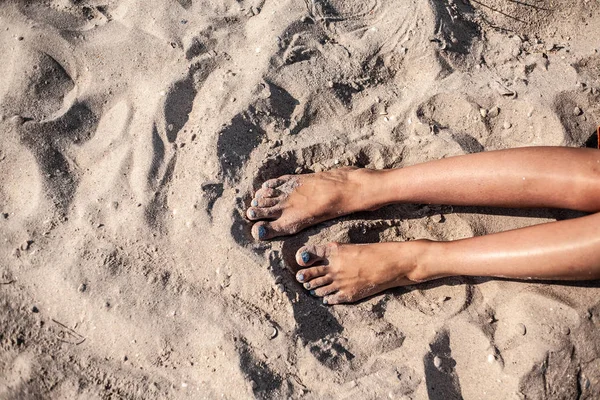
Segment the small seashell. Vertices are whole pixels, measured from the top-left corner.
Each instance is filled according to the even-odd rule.
[[[442,361],[440,357],[439,356],[435,356],[433,360],[433,363],[435,367],[439,369],[441,367],[442,363]]]
[[[271,333],[269,337],[270,340],[271,338],[271,340],[275,338],[276,336],[277,338],[278,332],[277,328],[273,326],[272,329]]]
[[[484,118],[486,118],[488,114],[488,110],[487,110],[484,108],[480,108],[479,111],[480,115]]]
[[[504,121],[503,128],[505,129],[509,129],[513,126],[512,125],[510,122],[506,121],[505,123]]]

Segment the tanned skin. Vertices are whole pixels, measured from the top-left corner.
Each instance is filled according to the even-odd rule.
[[[484,276],[520,279],[583,280],[600,279],[600,150],[556,147],[531,147],[480,153],[443,159],[398,169],[380,170],[341,168],[321,173],[285,176],[265,182],[257,192],[246,215],[255,222],[251,232],[258,241],[293,234],[309,226],[358,211],[373,210],[394,203],[440,204],[521,208],[559,208],[583,211],[591,214],[580,218],[550,223],[484,236],[445,242],[422,240],[358,245],[331,243],[299,248],[295,260],[302,267],[295,276],[313,295],[322,297],[325,304],[353,302],[393,287],[417,283],[448,276]]]

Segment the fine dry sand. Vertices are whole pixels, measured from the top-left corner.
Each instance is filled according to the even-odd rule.
[[[244,212],[254,189],[266,178],[351,165],[375,168],[399,167],[438,158],[488,150],[535,145],[585,146],[600,120],[600,2],[593,0],[360,0],[177,0],[1,0],[0,15],[0,399],[163,399],[236,398],[593,399],[600,398],[600,289],[597,284],[559,284],[468,278],[446,279],[419,286],[390,291],[354,305],[324,307],[293,280],[293,253],[303,244],[335,240],[357,243],[425,238],[449,241],[578,215],[555,210],[528,211],[412,205],[394,206],[325,223],[289,238],[259,244],[252,240]]]

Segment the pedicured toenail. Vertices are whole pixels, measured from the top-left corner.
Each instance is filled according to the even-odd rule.
[[[258,201],[255,199],[253,199],[251,203],[251,204],[253,207],[257,207],[258,205]]]
[[[302,273],[298,273],[300,274],[297,274],[297,279],[299,282],[303,282],[304,280],[304,275]]]
[[[310,289],[310,285],[311,287],[310,283],[305,283],[304,286],[306,289]]]
[[[305,251],[306,252],[302,252],[301,257],[303,263],[308,263],[310,259],[310,255],[309,253]]]
[[[266,238],[267,234],[267,231],[265,227],[263,226],[259,226],[258,229],[258,235],[259,239],[263,239]]]
[[[329,304],[328,303],[327,299],[323,299],[323,304],[325,305]]]
[[[315,296],[316,296],[315,290],[310,290],[310,295]]]
[[[252,218],[256,218],[256,212],[254,210],[250,210],[249,213],[250,217]]]

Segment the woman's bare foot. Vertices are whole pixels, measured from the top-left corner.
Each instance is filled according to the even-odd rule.
[[[270,239],[274,237],[294,234],[309,226],[354,212],[369,209],[372,205],[372,179],[378,172],[373,170],[345,167],[329,171],[311,174],[297,175],[286,175],[279,178],[266,181],[256,193],[246,214],[250,220],[270,220],[258,222],[252,227],[252,234],[255,239],[262,240]]]
[[[300,266],[309,267],[299,270],[296,275],[296,279],[314,296],[323,297],[323,304],[334,304],[354,302],[393,287],[415,284],[429,279],[429,275],[419,261],[425,251],[428,241],[414,241],[410,242],[396,242],[358,245],[330,243],[326,245],[308,246],[300,248],[296,254],[296,261]]]

